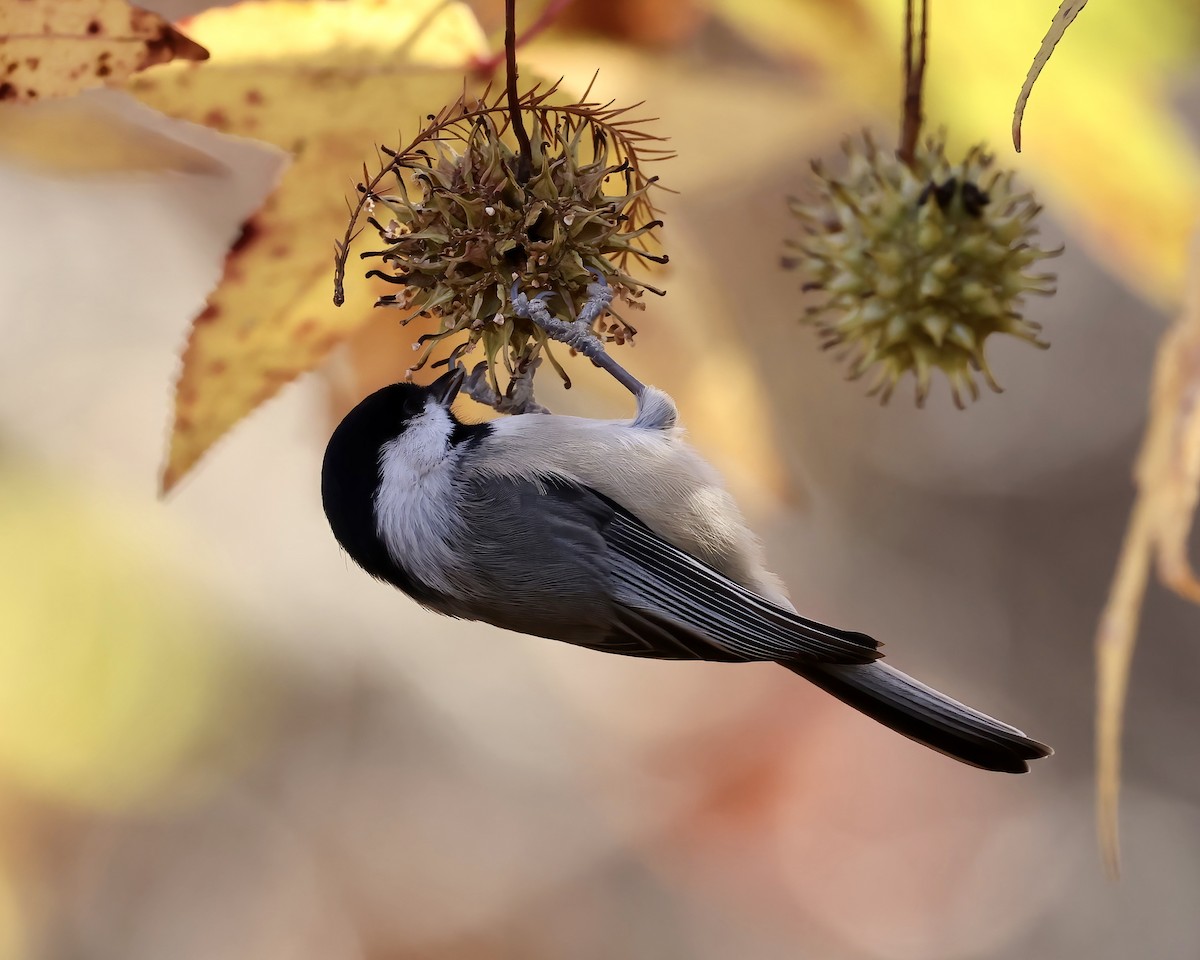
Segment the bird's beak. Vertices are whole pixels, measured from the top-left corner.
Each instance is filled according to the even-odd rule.
[[[451,405],[459,393],[464,381],[466,373],[464,367],[458,366],[435,380],[428,388],[430,394],[437,402],[446,407]]]

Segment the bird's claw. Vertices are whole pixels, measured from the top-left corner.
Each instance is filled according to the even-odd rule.
[[[552,293],[545,290],[531,298],[519,290],[519,281],[514,282],[509,294],[514,312],[518,317],[530,320],[542,328],[551,339],[561,342],[592,360],[605,353],[601,339],[591,330],[593,323],[607,307],[612,298],[613,290],[599,271],[587,268],[598,279],[588,286],[589,297],[582,307],[578,318],[573,321],[566,321],[554,316],[544,302]]]
[[[510,300],[513,305],[514,311],[520,318],[537,319],[530,314],[534,311],[533,304],[542,304],[555,294],[551,291],[542,291],[530,297],[519,290],[520,279],[514,281],[510,291]]]
[[[586,287],[588,297],[580,311],[578,319],[590,328],[595,322],[608,308],[614,294],[613,288],[608,282],[603,273],[589,266],[588,270],[596,279]]]
[[[498,397],[487,381],[487,361],[480,361],[471,371],[464,381],[463,389],[472,397],[478,399],[477,394],[487,393],[491,395],[486,402],[493,407]]]
[[[515,283],[510,297],[514,312],[519,317],[530,320],[545,331],[548,337],[565,344],[590,357],[594,357],[597,349],[602,352],[603,348],[598,339],[592,332],[589,324],[578,321],[568,322],[554,316],[544,302],[552,294],[544,291],[530,298],[518,290]]]
[[[477,402],[506,414],[549,413],[548,409],[536,402],[533,396],[533,375],[540,363],[540,358],[532,357],[520,369],[510,385],[506,395],[499,394],[488,381],[488,366],[486,361],[480,361],[463,381],[462,392]],[[456,361],[455,366],[466,368],[460,361]]]
[[[570,347],[610,373],[637,396],[642,396],[644,386],[607,355],[601,338],[593,331],[593,325],[609,306],[615,291],[601,271],[588,267],[588,271],[596,278],[587,288],[588,298],[583,305],[576,320],[566,321],[554,316],[543,301],[553,295],[546,290],[530,298],[520,291],[518,279],[510,290],[510,300],[516,316],[530,320],[545,331],[547,337]]]

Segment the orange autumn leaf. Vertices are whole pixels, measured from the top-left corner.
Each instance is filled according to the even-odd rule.
[[[366,159],[375,164],[373,144],[395,142],[399,129],[414,130],[422,115],[435,111],[463,91],[463,65],[486,52],[482,30],[465,4],[438,0],[267,0],[204,12],[189,23],[189,30],[213,51],[213,61],[199,69],[186,65],[137,78],[129,88],[144,102],[171,115],[271,143],[291,153],[295,160],[266,204],[245,225],[227,259],[222,282],[192,326],[176,391],[175,418],[162,479],[163,490],[170,490],[224,433],[288,382],[317,365],[337,345],[369,321],[375,297],[358,271],[347,276],[347,308],[334,309],[329,294],[334,237],[343,234],[347,217],[346,195]]]
[[[24,102],[70,96],[93,87],[121,82],[148,67],[178,59],[195,61],[207,59],[208,52],[156,14],[119,0],[10,0],[0,6],[0,101]]]
[[[1185,599],[1200,604],[1200,581],[1190,561],[1187,549],[1200,491],[1200,253],[1194,254],[1189,297],[1182,313],[1161,339],[1156,362],[1149,419],[1135,471],[1137,494],[1116,571],[1097,631],[1097,768],[1098,822],[1102,851],[1109,869],[1115,873],[1118,863],[1118,810],[1123,712],[1140,615],[1151,563],[1156,561],[1160,582]]]

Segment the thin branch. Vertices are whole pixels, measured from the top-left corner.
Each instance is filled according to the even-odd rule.
[[[521,100],[518,90],[518,72],[516,58],[517,39],[515,25],[516,0],[506,0],[505,50],[506,56],[508,110],[513,132],[519,146],[519,157],[515,175],[518,183],[525,184],[532,174],[533,164],[531,143],[525,128],[521,110]]]
[[[904,81],[901,134],[897,155],[905,164],[912,165],[923,119],[923,86],[927,55],[928,0],[920,0],[920,25],[916,52],[914,57],[914,36],[917,32],[914,20],[914,0],[906,0],[906,11],[904,61],[903,69]]]
[[[516,40],[515,47],[519,49],[530,42],[552,25],[562,13],[575,0],[549,0],[540,14]],[[486,78],[490,77],[499,66],[506,60],[507,50],[501,50],[486,57],[474,59],[470,67],[478,74]]]

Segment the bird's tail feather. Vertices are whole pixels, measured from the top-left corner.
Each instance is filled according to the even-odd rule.
[[[905,736],[962,762],[988,770],[1015,773],[1027,772],[1029,761],[1050,755],[1053,751],[1047,746],[1029,738],[1021,731],[958,702],[881,662],[858,665],[832,665],[792,662],[783,665],[854,708]]]

